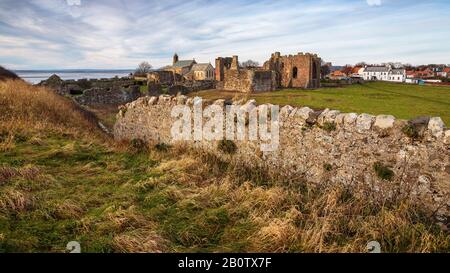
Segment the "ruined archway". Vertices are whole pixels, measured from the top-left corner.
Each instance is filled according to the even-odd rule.
[[[299,68],[295,67],[293,69],[293,77],[295,80],[298,76],[298,69]]]

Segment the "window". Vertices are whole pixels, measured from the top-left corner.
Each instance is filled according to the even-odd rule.
[[[298,75],[298,69],[299,68],[295,67],[293,69],[293,78],[296,79]]]

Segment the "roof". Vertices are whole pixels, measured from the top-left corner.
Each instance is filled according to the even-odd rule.
[[[195,64],[195,60],[181,60],[179,61],[172,66],[175,67],[179,67],[177,68],[182,67],[187,67],[192,65]]]
[[[391,72],[391,74],[397,75],[401,75],[405,74],[405,70],[403,69],[392,69]]]
[[[352,73],[357,74],[361,68],[364,68],[360,66],[356,66],[352,69]]]
[[[201,64],[197,64],[193,65],[192,70],[193,71],[205,71],[211,66],[212,68],[211,64],[207,63],[203,63]]]
[[[389,70],[389,68],[384,66],[382,67],[366,67],[364,71],[365,72],[388,72]]]
[[[443,72],[450,73],[450,67],[447,67],[443,69]]]

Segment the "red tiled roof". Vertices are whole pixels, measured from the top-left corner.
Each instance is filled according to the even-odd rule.
[[[353,68],[352,71],[353,74],[357,74],[362,67],[358,66],[357,66]]]

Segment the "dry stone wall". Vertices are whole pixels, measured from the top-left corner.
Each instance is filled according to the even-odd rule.
[[[310,183],[339,183],[347,185],[355,185],[360,184],[369,185],[375,189],[395,183],[402,187],[413,184],[413,191],[426,195],[439,206],[440,215],[448,215],[450,186],[450,132],[440,118],[425,119],[418,123],[422,124],[421,139],[412,138],[405,129],[412,124],[389,115],[372,116],[368,114],[344,113],[334,110],[315,111],[307,107],[299,107],[286,106],[281,108],[279,117],[280,131],[280,143],[278,151],[267,153],[260,152],[260,141],[236,141],[237,152],[234,156],[239,158],[246,165],[262,164],[269,169],[285,172],[287,175],[304,177]],[[145,97],[121,107],[114,130],[115,138],[121,140],[141,139],[151,142],[173,143],[170,131],[174,120],[171,116],[172,105],[192,105],[195,99],[184,97],[159,96],[161,97]],[[391,181],[386,181],[379,177],[374,170],[374,166],[377,162],[389,167],[393,171],[394,175]],[[217,149],[217,142],[202,141],[192,142],[193,146],[211,151],[221,156],[225,156]],[[224,106],[223,99],[211,103]],[[254,105],[255,101],[249,101],[243,107]]]

